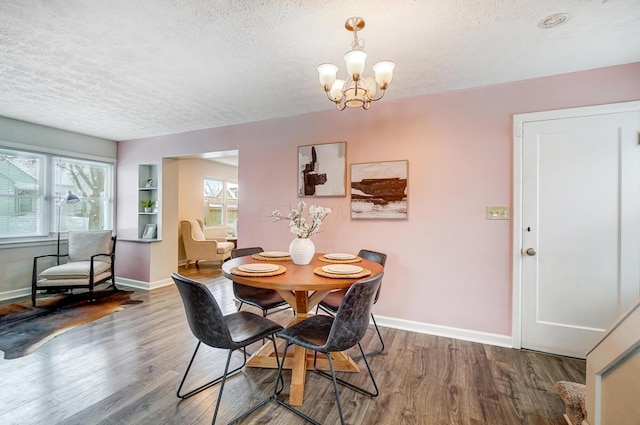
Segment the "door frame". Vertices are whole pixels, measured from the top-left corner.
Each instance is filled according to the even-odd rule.
[[[519,114],[513,116],[514,145],[513,156],[513,184],[512,235],[512,347],[518,349],[522,348],[522,268],[523,261],[522,248],[523,222],[522,217],[522,161],[523,125],[529,122],[600,115],[627,112],[640,111],[640,101],[627,102],[547,111]]]

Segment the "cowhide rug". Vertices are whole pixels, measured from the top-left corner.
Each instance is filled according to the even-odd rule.
[[[56,336],[61,334],[72,328],[88,323],[123,309],[123,305],[141,303],[141,300],[131,300],[133,291],[116,291],[108,290],[94,292],[94,302],[88,302],[86,294],[61,294],[37,299],[38,306],[34,308],[30,301],[26,302],[0,306],[0,348],[4,353],[4,359],[13,359],[28,355]]]

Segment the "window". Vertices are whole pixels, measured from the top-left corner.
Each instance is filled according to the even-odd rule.
[[[204,179],[204,222],[206,226],[220,226],[224,225],[231,226],[233,225],[238,216],[238,184],[224,180],[210,179]]]
[[[42,176],[46,157],[42,155],[0,149],[0,237],[15,237],[37,235],[43,234],[43,213],[44,193]]]
[[[45,236],[57,232],[59,224],[60,231],[77,230],[113,229],[113,163],[92,161],[54,155],[6,149],[0,149],[0,238],[15,238]],[[78,196],[81,201],[74,203],[61,203],[69,191]]]
[[[58,208],[69,190],[80,197],[81,202],[74,204],[62,204],[60,216],[60,231],[77,230],[100,230],[112,228],[112,206],[111,174],[113,166],[110,164],[59,157],[53,159],[55,184],[53,191]]]

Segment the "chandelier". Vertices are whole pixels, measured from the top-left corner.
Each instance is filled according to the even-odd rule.
[[[351,45],[352,49],[344,55],[348,76],[347,80],[337,79],[338,65],[326,63],[318,66],[319,79],[329,99],[336,104],[337,109],[342,110],[348,107],[368,109],[372,101],[381,100],[393,76],[394,63],[390,61],[377,62],[373,67],[375,77],[362,77],[367,55],[364,49],[364,39],[358,39],[357,32],[365,27],[365,21],[359,17],[352,17],[346,21],[345,28],[354,33],[354,39]]]

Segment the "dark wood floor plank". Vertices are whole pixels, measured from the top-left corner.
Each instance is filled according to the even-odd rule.
[[[0,377],[4,391],[0,391],[0,424],[172,424],[197,425],[210,424],[219,387],[214,387],[182,402],[174,394],[197,342],[190,332],[179,295],[173,285],[149,292],[137,292],[133,297],[144,301],[140,304],[128,305],[123,310],[58,336],[29,356],[12,360],[0,360]],[[562,425],[564,406],[553,386],[557,380],[585,381],[585,361],[520,350],[516,350],[381,327],[386,347],[385,353],[369,358],[382,395],[373,399],[341,387],[340,392],[347,422],[354,425],[384,424],[433,425],[512,425],[517,424]],[[219,415],[220,423],[225,423],[271,393],[276,375],[276,370],[248,368],[227,381]],[[308,377],[302,411],[328,424],[339,423],[331,381],[311,373]],[[236,310],[231,283],[220,275],[219,267],[205,265],[180,270],[181,274],[205,281],[226,314]],[[227,352],[203,346],[193,367],[189,386],[195,386],[222,373]],[[272,402],[247,419],[242,424],[298,425],[306,422]],[[340,373],[341,377],[357,385],[370,387],[369,377],[364,370],[360,374]],[[366,352],[377,349],[379,342],[372,325],[362,342]],[[291,310],[269,315],[270,319],[285,324],[292,316]],[[235,353],[232,361],[241,363],[241,353]],[[290,382],[290,372],[285,370],[285,382]],[[287,400],[287,387],[280,398]],[[257,309],[243,307],[259,314]]]

